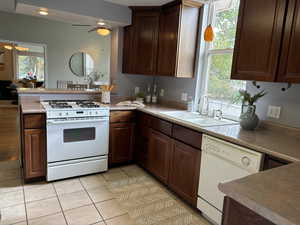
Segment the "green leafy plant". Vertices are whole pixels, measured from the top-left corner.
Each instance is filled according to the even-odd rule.
[[[144,99],[145,98],[145,94],[142,92],[140,92],[136,94],[136,98],[143,98]]]
[[[268,93],[264,91],[264,90],[252,96],[250,93],[245,90],[241,90],[239,91],[240,97],[239,95],[237,100],[242,100],[244,104],[253,105],[261,98],[267,94]]]

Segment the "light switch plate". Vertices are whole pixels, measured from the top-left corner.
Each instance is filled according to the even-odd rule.
[[[270,105],[268,108],[268,113],[267,115],[269,118],[278,119],[280,118],[281,108],[280,106],[274,106]]]
[[[182,93],[181,98],[182,101],[187,101],[188,99],[188,94],[186,93]]]

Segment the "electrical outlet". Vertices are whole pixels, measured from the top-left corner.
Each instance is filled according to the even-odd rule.
[[[139,93],[140,91],[140,87],[135,87],[134,94],[135,92],[135,95]]]
[[[165,90],[164,89],[160,89],[160,97],[163,97],[164,95]]]
[[[182,93],[181,98],[182,101],[187,101],[188,99],[188,94],[186,93]]]
[[[267,115],[269,118],[278,119],[280,118],[281,108],[280,106],[271,106],[271,104],[268,108],[268,113]]]

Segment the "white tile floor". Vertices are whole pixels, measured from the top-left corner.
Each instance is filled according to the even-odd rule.
[[[21,172],[15,169],[0,172],[0,207],[2,218],[0,225],[87,225],[91,224],[104,225],[209,225],[196,211],[191,209],[143,170],[135,165],[111,169],[108,173],[99,174],[49,183],[43,182],[22,185]],[[9,176],[4,176],[6,171]]]

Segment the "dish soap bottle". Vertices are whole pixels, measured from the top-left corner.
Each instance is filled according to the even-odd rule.
[[[151,103],[151,87],[149,84],[147,88],[146,99],[146,103],[149,103],[147,104]]]
[[[152,103],[155,103],[153,104],[157,103],[157,86],[158,85],[154,84],[152,96],[152,100],[151,98]]]
[[[194,102],[192,96],[190,96],[188,97],[187,110],[189,112],[193,112],[194,110]]]

